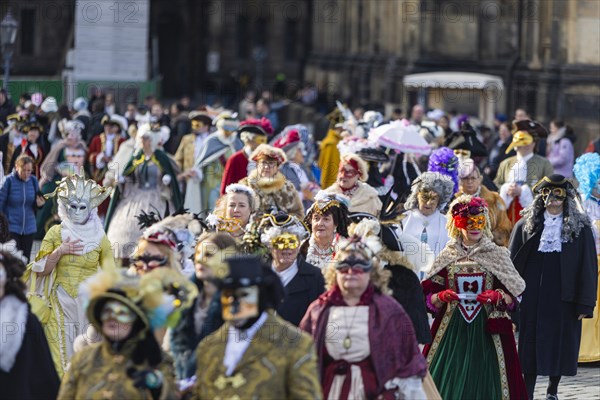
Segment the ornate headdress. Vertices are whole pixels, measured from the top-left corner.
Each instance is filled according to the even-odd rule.
[[[587,153],[577,158],[574,167],[574,173],[576,178],[579,183],[579,191],[583,199],[586,200],[590,197],[600,177],[600,155],[596,153]]]
[[[196,286],[180,273],[168,268],[157,268],[141,277],[117,270],[104,270],[92,276],[80,286],[80,293],[87,308],[87,317],[100,333],[102,324],[99,318],[102,306],[107,300],[115,300],[121,302],[133,311],[141,321],[146,329],[154,329],[162,327],[172,327],[176,325],[183,310],[190,307],[198,293]]]
[[[290,234],[296,236],[299,241],[303,241],[308,237],[309,233],[307,226],[301,220],[294,216],[283,213],[279,213],[277,214],[266,214],[262,219],[259,226],[259,230],[261,233],[261,241],[263,245],[270,246],[273,240],[285,234]]]
[[[310,231],[312,223],[312,218],[314,214],[324,214],[330,212],[332,213],[337,221],[337,232],[342,236],[347,237],[348,233],[347,229],[350,222],[348,215],[349,211],[348,210],[349,200],[346,196],[338,194],[329,194],[321,190],[316,194],[314,199],[315,201],[308,210],[304,220],[304,222]]]
[[[459,229],[467,229],[471,218],[479,216],[485,218],[485,221],[483,231],[485,236],[492,237],[490,218],[489,217],[488,205],[484,199],[466,194],[460,196],[451,203],[446,224],[450,237],[455,238],[459,237]]]
[[[59,183],[55,191],[44,196],[47,199],[57,196],[60,203],[67,204],[73,201],[81,202],[82,201],[89,203],[90,209],[96,208],[110,195],[111,189],[97,184],[96,182],[79,175],[72,175],[63,178]]]
[[[437,172],[445,175],[451,178],[454,184],[454,194],[458,191],[459,184],[458,177],[458,172],[459,162],[453,150],[447,147],[441,147],[433,152],[429,158],[428,169],[429,172]]]

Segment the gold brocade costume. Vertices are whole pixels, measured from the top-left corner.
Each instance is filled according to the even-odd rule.
[[[262,399],[322,399],[322,392],[317,372],[316,355],[312,339],[297,328],[270,312],[268,318],[256,334],[231,375],[225,376],[226,369],[223,363],[228,334],[229,324],[225,324],[218,330],[203,340],[197,348],[197,381],[194,394],[195,399]]]
[[[149,389],[142,389],[135,387],[134,382],[128,375],[127,371],[131,368],[138,370],[151,369],[148,364],[135,365],[131,358],[136,339],[127,344],[119,353],[112,350],[109,343],[105,341],[91,345],[77,353],[73,356],[71,364],[62,381],[58,398],[63,400],[82,399],[125,399],[129,400],[144,399],[153,399]],[[177,399],[174,381],[174,373],[171,360],[163,353],[163,360],[157,369],[163,373],[163,382],[159,399]]]
[[[600,281],[600,252],[598,255],[598,275],[599,283],[597,291],[597,300],[592,319],[582,319],[582,331],[578,361],[579,362],[583,363],[600,361]],[[597,250],[600,249],[600,219],[595,219],[598,215],[598,211],[600,211],[600,206],[596,206],[595,212],[587,208],[588,214],[593,220],[593,226],[596,237],[595,236]]]
[[[49,301],[51,308],[50,318],[43,326],[58,374],[62,376],[69,361],[69,352],[66,347],[72,347],[72,343],[67,343],[69,336],[75,336],[85,331],[87,321],[82,321],[79,317],[71,318],[65,313],[64,306],[59,297],[59,288],[63,289],[70,298],[77,299],[79,286],[82,282],[93,275],[101,268],[116,268],[110,243],[104,234],[99,246],[82,255],[66,255],[61,257],[54,270],[48,278],[44,291],[44,297]],[[34,262],[39,261],[53,252],[61,245],[62,241],[61,231],[62,225],[55,225],[48,231],[43,240],[39,251]],[[29,267],[23,279],[27,280],[31,272]],[[75,334],[67,335],[67,329],[73,330]]]

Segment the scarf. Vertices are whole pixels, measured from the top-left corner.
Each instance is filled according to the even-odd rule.
[[[456,239],[451,239],[437,257],[430,271],[427,275],[426,279],[430,278],[448,266],[464,258],[475,261],[484,270],[494,275],[507,289],[512,295],[516,297],[522,294],[525,289],[525,282],[516,270],[510,258],[508,249],[496,245],[490,238],[483,236],[479,242],[467,250],[463,248],[461,241]]]

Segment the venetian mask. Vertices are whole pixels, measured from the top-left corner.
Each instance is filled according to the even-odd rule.
[[[103,307],[100,316],[100,320],[103,322],[110,320],[114,320],[122,324],[129,324],[133,323],[136,319],[136,314],[128,307],[122,303],[118,301],[113,300],[109,300]]]
[[[352,254],[348,257],[338,262],[335,266],[337,272],[344,274],[350,273],[350,269],[355,274],[360,274],[368,272],[372,269],[373,266],[371,262],[358,257]]]
[[[255,317],[259,315],[259,287],[255,285],[251,286],[233,289],[223,289],[221,292],[222,316],[225,321],[239,321]]]
[[[71,200],[67,205],[67,210],[68,216],[71,221],[76,224],[85,224],[90,216],[90,208],[88,202],[83,201]]]
[[[470,230],[475,230],[479,231],[484,229],[486,224],[486,219],[485,215],[478,215],[474,216],[469,216],[467,222],[467,230],[472,231]]]
[[[278,236],[271,241],[271,244],[274,249],[284,250],[285,249],[291,249],[293,250],[298,248],[300,243],[296,235],[285,233],[279,236]]]
[[[544,187],[540,192],[543,199],[546,207],[549,203],[554,200],[559,201],[565,201],[567,193],[565,188],[555,187]]]

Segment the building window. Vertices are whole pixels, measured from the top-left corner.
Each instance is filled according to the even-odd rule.
[[[248,28],[249,24],[248,18],[244,16],[240,16],[238,19],[237,28],[237,50],[238,58],[243,59],[249,59],[251,44],[249,38],[249,32]]]
[[[298,21],[294,19],[287,19],[285,27],[285,36],[284,47],[285,57],[286,61],[294,61],[297,56]]]
[[[20,53],[23,55],[34,55],[35,22],[35,10],[29,9],[21,9],[21,20],[20,25],[21,27],[19,35],[20,37]]]
[[[267,26],[268,22],[266,17],[261,17],[257,19],[256,24],[256,45],[261,46],[266,46],[267,42]]]

